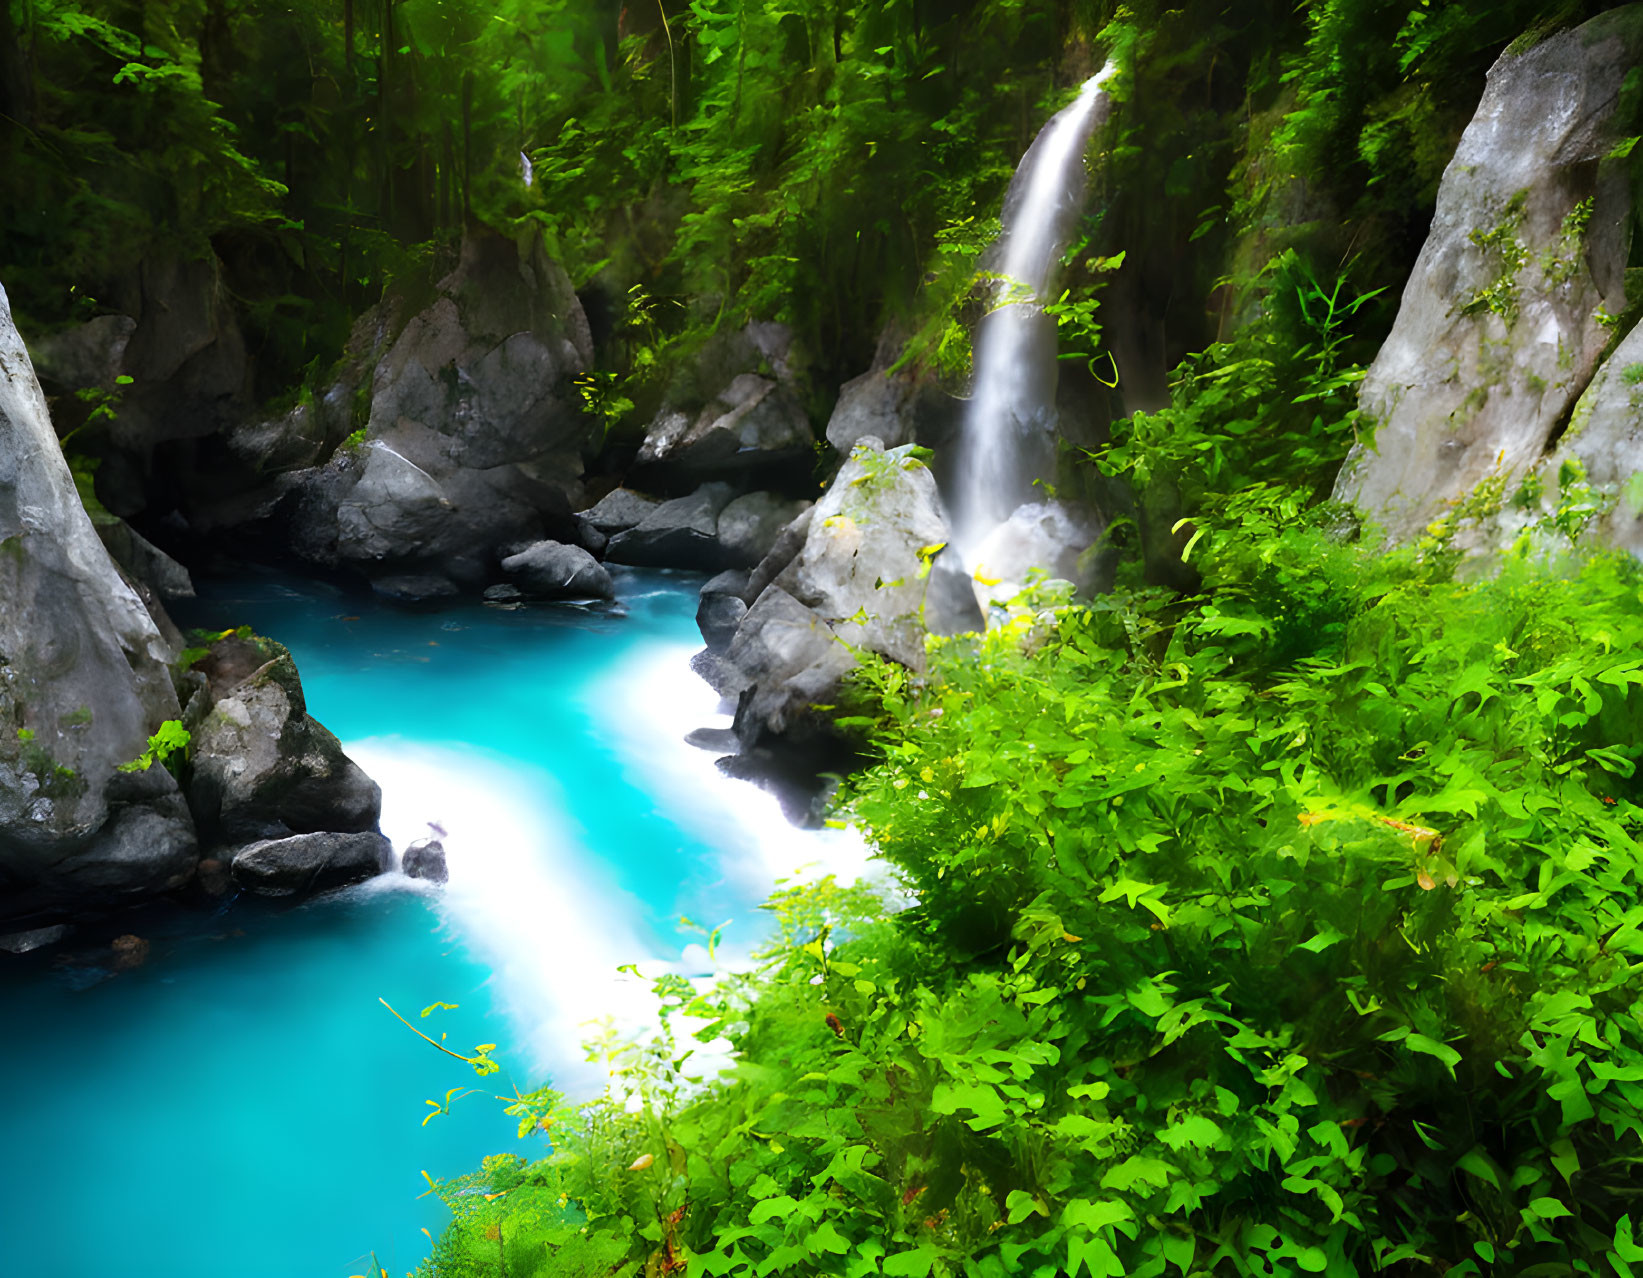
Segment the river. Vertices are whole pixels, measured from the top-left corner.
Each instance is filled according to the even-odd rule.
[[[143,936],[150,948],[139,967],[115,970],[105,930],[84,929],[59,947],[0,963],[0,1021],[10,1038],[0,1056],[0,1274],[22,1278],[337,1278],[364,1273],[372,1255],[395,1278],[416,1268],[447,1216],[421,1177],[462,1174],[492,1152],[544,1153],[541,1141],[519,1142],[499,1100],[473,1094],[423,1122],[449,1088],[526,1089],[545,1082],[588,1096],[603,1077],[579,1049],[599,1017],[635,1033],[648,1019],[647,983],[617,968],[701,976],[713,968],[700,934],[679,919],[726,928],[718,962],[743,962],[762,934],[758,906],[778,876],[862,869],[862,851],[847,832],[804,833],[788,825],[769,795],[718,775],[710,755],[683,742],[690,728],[725,724],[710,690],[689,671],[697,579],[682,574],[626,572],[619,577],[620,607],[463,605],[436,612],[412,612],[274,574],[205,586],[181,619],[198,626],[250,625],[293,650],[312,711],[384,789],[383,829],[400,849],[435,826],[445,830],[451,881],[442,891],[395,875],[294,906],[242,901],[214,908],[151,907],[120,918],[114,930]],[[458,1051],[494,1041],[502,1071],[486,1080],[421,1041],[383,1009],[380,999]]]

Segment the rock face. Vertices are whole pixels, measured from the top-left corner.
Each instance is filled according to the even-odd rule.
[[[1431,231],[1407,287],[1394,329],[1361,385],[1360,406],[1375,422],[1374,448],[1355,448],[1336,484],[1336,495],[1385,525],[1393,541],[1408,541],[1456,503],[1497,502],[1538,459],[1590,380],[1607,337],[1598,314],[1622,312],[1630,195],[1623,163],[1608,158],[1619,139],[1621,86],[1643,55],[1643,6],[1616,9],[1495,63],[1481,104],[1443,178]]]
[[[540,541],[502,560],[502,569],[524,594],[544,599],[579,598],[614,598],[614,583],[605,568],[586,550],[552,541]]]
[[[723,567],[724,553],[718,540],[718,518],[734,495],[730,484],[710,481],[690,495],[661,503],[638,524],[611,537],[606,552],[608,561],[638,566],[687,567],[712,571]]]
[[[781,531],[812,503],[801,499],[788,499],[769,492],[753,492],[737,498],[726,505],[718,517],[717,534],[724,557],[731,564],[749,568],[754,566],[770,551]]]
[[[751,373],[739,374],[694,416],[681,410],[667,411],[653,424],[636,458],[640,465],[663,464],[684,474],[721,475],[805,459],[813,443],[813,433],[803,408],[791,391],[771,379]]]
[[[234,856],[230,868],[235,884],[258,895],[276,897],[302,894],[357,883],[382,872],[391,857],[391,846],[385,837],[375,832],[343,833],[326,831],[255,842],[240,849]]]
[[[149,735],[180,712],[168,669],[170,654],[141,600],[123,580],[86,514],[56,439],[34,371],[0,289],[0,856],[0,920],[42,913],[72,902],[115,904],[130,896],[175,885],[192,873],[197,849],[192,822],[170,775],[158,765],[138,774],[116,770],[143,755]]]
[[[750,605],[720,654],[712,652],[713,638],[722,638],[716,616],[708,654],[695,667],[723,696],[738,698],[736,733],[745,746],[755,746],[774,737],[798,738],[826,736],[826,719],[813,706],[832,702],[857,650],[873,651],[918,671],[925,666],[924,641],[933,624],[950,627],[962,621],[977,629],[982,619],[971,595],[967,617],[955,618],[949,603],[939,621],[930,614],[930,603],[944,599],[931,563],[951,536],[931,472],[907,447],[887,450],[871,437],[859,443],[822,499],[779,534],[768,556],[753,571],[741,600]]]
[[[189,795],[203,841],[215,848],[324,832],[355,834],[375,832],[380,806],[380,789],[344,753],[337,739],[307,713],[300,680],[287,650],[271,640],[233,636],[217,641],[197,667],[208,679],[208,689],[191,705],[194,757]]]
[[[600,533],[610,536],[626,531],[640,524],[663,503],[625,488],[619,487],[604,496],[592,507],[579,513],[579,517]]]
[[[459,587],[477,589],[488,581],[500,545],[571,531],[569,513],[578,503],[584,453],[592,447],[595,424],[583,413],[571,381],[592,363],[591,337],[570,281],[537,241],[523,251],[512,241],[484,233],[465,240],[458,268],[438,283],[436,301],[410,318],[374,368],[365,440],[299,480],[292,539],[298,552],[323,564],[353,568],[369,578],[410,574],[442,577]]]

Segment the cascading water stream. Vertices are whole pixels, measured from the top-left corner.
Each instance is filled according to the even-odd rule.
[[[956,546],[973,569],[987,536],[1033,496],[1034,481],[1048,477],[1053,463],[1057,356],[1055,322],[1043,309],[1080,212],[1085,188],[1084,153],[1091,134],[1107,117],[1111,102],[1102,88],[1117,68],[1111,61],[1083,85],[1078,97],[1046,125],[1022,159],[1005,200],[1003,232],[994,249],[1002,249],[996,306],[979,325],[976,342],[975,381],[960,439],[952,503]]]

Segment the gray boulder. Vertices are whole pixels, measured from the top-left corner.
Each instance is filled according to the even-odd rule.
[[[1051,501],[1022,505],[987,536],[975,552],[974,585],[977,594],[987,603],[1005,603],[1021,592],[1035,570],[1041,570],[1050,578],[1067,582],[1088,594],[1096,578],[1086,554],[1100,533],[1095,521],[1062,502]]]
[[[718,617],[701,627],[711,646],[692,666],[722,696],[738,698],[734,730],[745,747],[756,748],[776,737],[792,742],[817,741],[829,735],[827,715],[814,707],[836,703],[841,677],[854,665],[856,651],[876,652],[917,671],[924,670],[927,634],[979,627],[980,612],[962,577],[957,591],[933,568],[950,534],[930,470],[906,447],[886,451],[876,439],[861,440],[821,500],[787,526],[765,561],[754,570],[740,599],[756,596],[722,651],[715,651]],[[735,608],[723,604],[726,619]]]
[[[796,741],[829,734],[828,718],[814,707],[834,702],[842,676],[855,665],[855,658],[825,618],[776,585],[765,589],[743,620],[724,655],[722,667],[728,677],[718,692],[739,698],[733,728],[744,745],[753,746],[771,736]]]
[[[1597,315],[1622,311],[1631,194],[1624,164],[1607,160],[1627,122],[1618,117],[1622,85],[1643,56],[1643,10],[1629,5],[1500,58],[1440,186],[1432,228],[1408,283],[1394,328],[1362,384],[1359,404],[1374,422],[1373,446],[1353,449],[1334,492],[1386,526],[1393,541],[1410,541],[1452,507],[1496,507],[1547,449],[1548,440],[1590,381],[1608,336]]]
[[[662,504],[659,500],[620,487],[603,496],[593,507],[579,513],[579,517],[599,532],[610,536],[626,531],[640,524]]]
[[[28,350],[37,373],[42,382],[67,391],[95,388],[113,388],[122,369],[125,350],[137,323],[128,315],[104,315],[28,342]]]
[[[665,411],[654,423],[638,453],[637,462],[642,465],[663,465],[685,474],[725,475],[806,457],[815,440],[806,413],[793,392],[772,379],[747,372],[734,377],[704,408],[693,414],[679,410]]]
[[[587,598],[614,599],[614,584],[607,570],[585,549],[552,541],[539,541],[501,561],[502,570],[524,593],[542,599]]]
[[[442,884],[447,882],[449,876],[445,850],[440,839],[430,837],[417,840],[408,846],[402,855],[401,864],[402,871],[407,877]]]
[[[482,587],[498,547],[571,524],[570,512],[580,500],[583,456],[595,446],[596,423],[585,414],[572,382],[592,361],[588,324],[568,278],[537,241],[522,251],[513,241],[484,232],[465,239],[459,265],[437,284],[435,301],[410,318],[374,367],[364,448],[342,450],[327,465],[293,477],[292,540],[299,553],[324,564],[352,568],[369,577],[434,572],[469,590]]]
[[[928,561],[952,538],[931,471],[905,447],[886,451],[871,437],[860,442],[814,510],[802,549],[775,582],[829,623],[846,645],[868,648],[919,672],[923,670],[926,629],[923,612],[929,576]]]
[[[757,565],[771,549],[784,528],[813,504],[801,499],[790,499],[768,492],[755,492],[734,499],[721,511],[717,526],[717,535],[727,562],[750,567]]]
[[[391,859],[392,850],[388,839],[376,832],[345,833],[324,831],[254,842],[235,851],[229,866],[233,880],[241,888],[261,896],[280,897],[305,894],[360,882],[383,872]]]
[[[662,503],[637,525],[610,538],[606,553],[607,561],[629,565],[694,568],[714,571],[722,567],[725,556],[717,535],[719,515],[732,499],[733,490],[728,483],[708,482],[688,496]]]
[[[171,654],[141,599],[122,577],[87,516],[55,436],[38,382],[0,289],[0,601],[0,845],[0,920],[119,901],[165,889],[191,874],[196,852],[192,823],[169,774],[156,765],[141,775],[117,771],[144,753],[150,733],[181,714],[168,669]]]
[[[698,627],[711,652],[720,652],[727,646],[747,611],[747,590],[750,579],[750,573],[743,569],[727,569],[708,580],[701,588],[696,616]]]
[[[375,831],[380,808],[380,789],[345,754],[335,736],[308,715],[298,673],[286,649],[269,639],[232,635],[213,644],[196,667],[208,677],[207,706],[191,707],[194,758],[189,798],[202,835],[212,847],[319,832],[363,833]]]
[[[150,542],[123,520],[112,517],[95,522],[95,527],[104,546],[127,577],[148,586],[161,599],[194,598],[195,593],[190,574],[184,566]]]

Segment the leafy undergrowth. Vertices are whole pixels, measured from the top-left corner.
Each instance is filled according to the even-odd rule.
[[[536,1164],[505,1157],[442,1191],[459,1216],[425,1272],[437,1274],[982,1275],[1630,1273],[1643,1132],[1643,1041],[1636,970],[1643,948],[1635,761],[1643,751],[1643,593],[1631,564],[1601,559],[1570,581],[1520,555],[1492,582],[1456,585],[1413,558],[1349,544],[1298,516],[1260,545],[1209,536],[1196,600],[1129,591],[1082,609],[1021,610],[1012,626],[936,648],[929,678],[877,664],[863,677],[884,758],[855,782],[849,807],[916,893],[917,905],[889,915],[860,889],[792,889],[771,902],[780,929],[761,970],[699,995],[681,982],[661,987],[666,1017],[687,1006],[738,1048],[734,1071],[694,1089],[671,1031],[619,1059],[618,1092],[591,1107],[553,1109],[549,1092],[520,1107],[526,1128],[545,1120],[556,1150]]]

